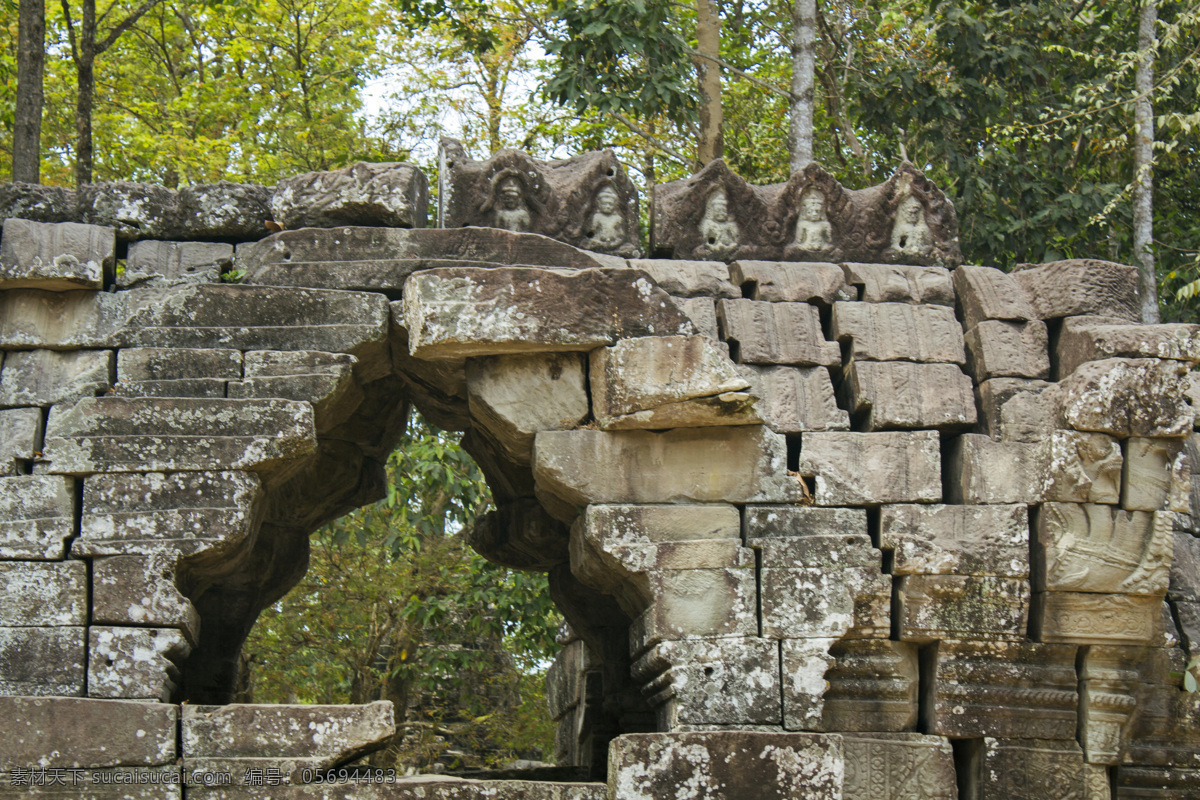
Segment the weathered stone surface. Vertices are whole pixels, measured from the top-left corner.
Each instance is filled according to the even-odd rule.
[[[268,470],[286,461],[313,453],[316,446],[311,405],[295,401],[173,398],[131,398],[109,397],[82,400],[72,407],[55,406],[47,426],[45,453],[51,472],[64,474],[236,469]]]
[[[1083,652],[1078,668],[1080,680],[1080,741],[1086,761],[1092,764],[1118,764],[1127,743],[1129,724],[1136,709],[1135,689],[1140,681],[1138,666],[1144,657],[1141,648],[1094,645]]]
[[[824,676],[830,684],[822,699],[821,728],[828,731],[901,731],[913,729],[917,725],[919,676],[917,645],[884,639],[844,639],[833,644],[829,653],[836,659]]]
[[[843,797],[844,768],[842,738],[835,735],[792,733],[713,732],[669,734],[629,734],[618,737],[611,745],[609,760],[610,796],[624,800],[731,800],[752,797],[762,800],[788,800],[802,796],[809,800],[838,800]]]
[[[1106,594],[1086,592],[1046,592],[1034,595],[1031,626],[1031,633],[1040,641],[1085,644],[1147,645],[1162,635],[1162,597],[1121,594]]]
[[[1009,441],[1039,441],[1057,426],[1056,410],[1040,405],[1038,398],[1041,392],[1052,385],[1046,381],[1009,378],[993,378],[978,384],[976,389],[980,418],[980,431],[994,439],[1003,439]]]
[[[567,527],[548,513],[535,498],[521,498],[515,501],[498,503],[496,508],[477,518],[467,531],[467,540],[473,549],[494,563],[516,569],[548,570],[569,560],[569,535]]]
[[[1012,275],[991,267],[963,265],[953,271],[953,282],[959,305],[963,312],[965,330],[972,330],[985,320],[1025,321],[1038,318],[1033,307]]]
[[[867,431],[920,428],[951,429],[975,425],[976,413],[972,382],[956,364],[930,364],[906,362],[883,362],[853,361],[846,372],[845,389],[851,397],[853,413]]]
[[[675,303],[692,323],[697,333],[714,341],[720,341],[719,329],[716,311],[716,301],[710,298],[700,297],[698,298],[672,298]]]
[[[124,348],[117,352],[117,374],[121,382],[136,382],[193,379],[241,379],[243,372],[243,355],[239,349],[187,349],[169,348]]]
[[[1117,771],[1117,796],[1123,799],[1144,800],[1188,800],[1200,791],[1200,769],[1194,769],[1170,767],[1149,767],[1125,765]],[[1102,796],[1102,800],[1108,800]]]
[[[112,346],[110,332],[125,303],[125,295],[87,291],[55,292],[36,290],[12,290],[0,293],[0,350],[43,348],[62,350],[89,348],[103,348]]]
[[[661,428],[705,425],[755,424],[762,422],[752,408],[755,397],[743,392],[749,385],[725,354],[710,340],[700,336],[688,337],[647,337],[619,341],[615,346],[591,351],[589,372],[593,413],[602,428]]]
[[[825,705],[825,697],[830,685],[825,676],[835,660],[830,650],[836,639],[830,638],[809,638],[805,639],[786,639],[780,642],[783,707],[783,727],[788,730],[801,730],[816,731],[825,730],[821,724]]]
[[[655,259],[631,259],[628,266],[644,271],[656,283],[672,296],[683,298],[707,297],[714,298],[742,298],[742,291],[730,281],[731,268],[720,261],[686,261]]]
[[[232,263],[233,248],[230,244],[203,242],[175,242],[147,240],[133,243],[129,246],[125,269],[117,278],[117,286],[124,288],[140,285],[149,286],[166,286],[184,283],[214,283],[220,281],[222,272],[228,271]]]
[[[520,464],[531,463],[535,434],[542,430],[568,430],[582,424],[590,413],[582,355],[568,353],[536,353],[525,355],[509,355],[470,359],[467,365],[466,374],[470,408],[473,422],[483,428],[511,459]]]
[[[1041,490],[1038,496],[1046,501],[1084,502],[1116,504],[1120,496],[1119,472],[1124,464],[1119,443],[1112,438],[1103,434],[1068,431],[1053,431],[1041,444],[1040,463]]]
[[[759,398],[755,407],[768,427],[778,433],[797,433],[805,431],[850,430],[848,411],[838,407],[828,369],[821,367],[800,368],[740,365],[737,372],[749,382],[749,393]]]
[[[0,475],[18,475],[26,472],[25,466],[37,457],[41,449],[43,429],[43,417],[42,410],[38,408],[0,409]]]
[[[80,220],[85,223],[114,228],[119,241],[135,241],[141,239],[159,239],[169,237],[174,226],[177,198],[176,193],[164,187],[153,184],[119,181],[86,184],[76,191],[77,210]]]
[[[947,497],[951,502],[973,504],[1031,503],[1045,499],[1078,502],[1116,503],[1119,499],[1120,473],[1122,462],[1119,444],[1107,436],[1069,431],[1055,431],[1045,440],[1038,442],[995,441],[983,435],[965,434],[953,442],[949,459]]]
[[[0,626],[41,626],[46,627],[77,626],[87,624],[88,584],[87,566],[81,562],[0,562]]]
[[[399,292],[408,276],[417,271],[446,267],[507,265],[567,269],[587,269],[608,266],[625,268],[625,261],[589,253],[547,237],[490,228],[416,229],[365,227],[338,227],[334,228],[308,228],[276,233],[257,243],[238,245],[236,256],[237,268],[246,271],[242,283],[367,291]]]
[[[822,508],[807,506],[752,505],[746,507],[744,529],[747,542],[755,546],[752,540],[779,537],[806,537],[814,540],[820,537],[864,537],[868,534],[866,511],[861,509],[835,508]],[[816,562],[806,562],[804,566],[824,566],[829,559],[823,559]],[[872,551],[867,554],[873,559],[872,564],[878,563],[878,553]],[[835,548],[829,557],[836,559],[840,551]],[[866,566],[865,562],[854,566]]]
[[[657,710],[660,727],[668,732],[688,724],[779,724],[781,720],[779,651],[775,643],[769,640],[728,638],[715,640],[666,641],[656,644],[633,665],[633,676],[644,684],[642,691]]]
[[[0,695],[37,696],[78,696],[84,694],[85,669],[85,627],[0,627]]]
[[[873,733],[842,736],[847,768],[843,793],[844,800],[958,800],[954,755],[950,741],[943,737],[908,733]]]
[[[270,203],[272,190],[268,187],[222,181],[212,184],[195,184],[181,188],[177,194],[177,211],[176,224],[181,238],[212,239],[243,241],[260,239],[269,233],[266,222],[271,219]]]
[[[810,638],[838,638],[847,634],[865,638],[881,638],[890,632],[891,580],[881,573],[881,558],[866,536],[818,537],[772,538],[753,540],[753,545],[763,553],[760,571],[762,635],[771,638],[789,639]],[[814,557],[823,563],[809,566]]]
[[[168,551],[151,555],[119,555],[95,559],[92,566],[91,587],[92,622],[108,625],[149,626],[180,629],[190,642],[198,641],[200,618],[193,605],[176,587],[176,554]]]
[[[74,480],[60,476],[40,475],[0,477],[0,560],[17,559],[61,559],[65,553],[65,543],[75,532]]]
[[[261,516],[262,489],[257,475],[244,472],[177,472],[172,474],[152,473],[144,475],[121,474],[97,475],[85,479],[80,536],[72,545],[72,554],[90,556],[176,553],[182,556],[194,555],[206,550],[214,550],[213,558],[225,555],[242,543],[256,528]]]
[[[25,182],[0,182],[0,219],[18,218],[41,222],[55,223],[69,221],[75,216],[75,193],[69,189]]]
[[[270,766],[280,770],[291,784],[300,784],[303,770],[327,769],[373,751],[384,745],[395,733],[393,706],[388,700],[360,705],[270,705],[182,706],[182,752],[185,771],[230,772],[239,780],[250,766]]]
[[[724,428],[680,429],[660,434],[637,431],[542,431],[536,435],[534,451],[534,475],[540,487],[579,507],[594,502],[620,503],[705,502],[784,502],[802,497],[800,484],[786,474],[786,448],[782,437],[756,425]]]
[[[1034,578],[1037,591],[1066,592],[1109,592],[1161,596],[1166,591],[1174,543],[1173,536],[1165,515],[1139,511],[1126,511],[1105,505],[1062,503],[1045,503],[1038,514],[1034,547],[1036,569]]]
[[[721,300],[718,304],[718,321],[735,361],[747,364],[809,365],[828,366],[840,364],[840,349],[836,343],[827,341],[822,330],[817,307],[804,303],[764,302],[748,300]]]
[[[398,776],[394,784],[358,782],[271,786],[271,800],[425,800],[433,798],[437,800],[584,800],[608,800],[607,786],[602,783],[543,782],[520,780],[475,780],[435,775]],[[234,786],[203,788],[196,786],[188,790],[188,795],[203,800],[255,800],[263,795],[263,786]]]
[[[973,745],[975,749],[964,782],[970,797],[980,800],[1044,800],[1049,790],[1057,797],[1093,800],[1089,785],[1089,778],[1080,747],[1076,742],[1026,739],[1017,741],[988,737]]]
[[[938,434],[934,431],[873,433],[825,432],[808,433],[803,438],[798,467],[799,474],[815,479],[815,502],[823,506],[861,505],[912,502],[939,502],[942,498],[940,457]]]
[[[30,288],[52,291],[66,291],[84,289],[103,289],[106,278],[111,278],[115,264],[115,238],[111,228],[67,222],[59,223],[44,223],[15,218],[4,220],[0,249],[0,290]]]
[[[660,642],[674,640],[754,636],[757,628],[755,579],[752,561],[733,568],[652,570],[647,575],[648,594],[656,599],[634,621],[630,628],[630,652],[636,655]]]
[[[1089,259],[1073,259],[1032,266],[1012,273],[1012,277],[1020,287],[1038,317],[1043,320],[1070,316],[1091,315],[1114,317],[1135,321],[1140,320],[1136,267]]]
[[[892,555],[892,575],[986,575],[1024,579],[1029,578],[1029,528],[1027,507],[1023,505],[889,505],[882,508],[880,527],[880,547]]]
[[[941,306],[916,306],[905,303],[834,303],[832,329],[834,338],[839,342],[850,342],[852,359],[868,361],[909,361],[964,364],[966,360],[963,342],[963,335],[952,309]]]
[[[187,656],[191,649],[183,634],[174,629],[135,627],[113,627],[94,625],[89,628],[88,696],[95,697],[168,701],[175,688],[178,667]]]
[[[1077,680],[1075,670],[1076,647],[1018,642],[963,642],[943,641],[937,646],[935,663],[930,664],[928,732],[952,737],[973,738],[986,736],[1064,740],[1074,740],[1077,723]]]
[[[729,270],[734,284],[741,288],[742,296],[755,301],[815,303],[828,306],[836,301],[853,299],[842,268],[835,264],[824,262],[774,262],[741,260],[730,265]]]
[[[600,269],[575,272],[512,268],[481,269],[463,268],[430,270],[413,275],[405,282],[403,312],[411,354],[419,358],[445,358],[543,351],[589,350],[627,337],[693,335],[694,326],[665,293],[640,271]]]
[[[70,402],[83,397],[93,397],[104,394],[113,383],[115,358],[112,351],[68,351],[35,350],[11,352],[3,360],[3,367],[0,371],[0,407],[41,406]]]
[[[997,377],[1015,377],[1037,379],[1049,378],[1050,364],[1048,350],[1048,338],[1045,323],[1038,320],[1015,322],[995,320],[984,320],[965,334],[969,368],[978,383]]]
[[[17,768],[98,768],[118,766],[145,766],[173,764],[177,755],[176,741],[179,706],[121,701],[62,697],[46,698],[0,696],[0,716],[5,720],[6,734],[0,742],[0,769],[7,771]]]
[[[428,201],[428,182],[423,172],[413,165],[401,163],[369,163],[359,162],[341,169],[322,172],[311,172],[283,180],[276,187],[270,203],[274,220],[287,228],[361,226],[420,228],[425,226]]]
[[[1125,320],[1101,317],[1079,317],[1065,319],[1057,343],[1056,373],[1059,380],[1070,375],[1083,363],[1117,357],[1173,359],[1193,363],[1200,361],[1200,325],[1184,324],[1159,324],[1153,325],[1133,324]]]
[[[316,431],[323,433],[348,419],[363,401],[363,392],[352,373],[358,359],[349,354],[312,351],[256,351],[245,354],[244,380],[228,382],[227,396],[231,398],[277,398],[312,403]]]
[[[899,265],[847,263],[842,265],[846,276],[846,283],[857,288],[857,300],[870,303],[893,302],[954,306],[955,294],[951,281],[951,271],[938,267],[923,267]]]
[[[1030,605],[1030,586],[1029,581],[989,576],[926,575],[907,575],[897,579],[897,602],[896,613],[901,639],[905,641],[928,642],[943,639],[997,641],[1022,641],[1026,638]]]
[[[1192,467],[1191,460],[1186,451],[1184,440],[1135,438],[1126,439],[1121,488],[1121,504],[1124,509],[1154,511],[1167,510],[1182,513],[1190,512],[1190,500]]]

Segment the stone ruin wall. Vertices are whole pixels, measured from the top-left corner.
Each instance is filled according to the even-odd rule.
[[[365,165],[292,179],[271,190],[228,184],[182,190],[107,183],[80,192],[5,186],[0,272],[0,799],[37,794],[22,769],[82,769],[88,788],[58,796],[165,798],[411,797],[654,800],[761,797],[861,800],[1181,800],[1200,797],[1200,698],[1182,690],[1183,663],[1200,648],[1200,558],[1191,367],[1200,357],[1200,325],[1138,325],[1135,269],[1104,261],[1063,261],[1012,272],[960,264],[953,206],[909,164],[880,187],[850,192],[814,165],[778,187],[750,187],[721,163],[656,190],[652,260],[638,257],[638,197],[610,152],[545,164],[511,150],[474,162],[449,141],[441,154],[439,228],[425,229],[426,178],[408,165]],[[239,647],[258,614],[303,575],[311,530],[383,494],[385,461],[413,405],[437,425],[458,431],[491,485],[497,506],[469,532],[477,551],[503,565],[549,572],[552,595],[568,621],[548,685],[560,763],[582,767],[595,783],[422,781],[337,788],[299,785],[303,770],[339,766],[381,745],[394,731],[391,706],[232,706]],[[100,784],[101,779],[136,768],[144,776],[231,774],[231,787]],[[268,790],[254,786],[248,768],[285,779]]]

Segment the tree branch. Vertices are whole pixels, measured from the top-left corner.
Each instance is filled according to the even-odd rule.
[[[769,83],[749,74],[719,58],[687,47],[686,52],[694,58],[700,58],[716,64],[722,68],[766,90],[786,98],[790,101],[793,99],[791,92]]]
[[[654,147],[686,168],[692,163],[675,150],[641,128],[622,114],[615,112],[609,112],[611,116],[619,121]]]
[[[80,62],[73,22],[70,13],[69,0],[61,0],[61,6],[63,11],[73,62],[78,66]]]
[[[114,28],[104,40],[96,46],[95,54],[98,56],[103,53],[114,44],[118,37],[131,27],[146,13],[162,0],[146,0],[140,7],[132,12]]]

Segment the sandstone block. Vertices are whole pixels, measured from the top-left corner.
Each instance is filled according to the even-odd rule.
[[[1121,483],[1121,504],[1124,509],[1154,511],[1167,510],[1182,513],[1190,512],[1190,501],[1192,466],[1183,440],[1165,439],[1151,439],[1136,437],[1126,440]]]
[[[828,306],[836,301],[851,299],[851,290],[846,285],[842,268],[835,264],[822,262],[777,262],[740,260],[730,265],[729,270],[734,284],[742,289],[742,296],[755,301],[813,303]]]
[[[628,543],[655,544],[669,542],[715,539],[740,539],[740,516],[736,507],[725,504],[666,504],[662,505],[591,505],[586,509],[582,524],[595,538],[614,536]]]
[[[1027,507],[1023,505],[889,505],[882,508],[880,527],[880,547],[892,555],[892,575],[984,575],[1025,579],[1029,578],[1029,528]]]
[[[964,364],[966,360],[962,331],[952,309],[941,306],[916,306],[905,303],[834,303],[832,322],[833,337],[839,342],[849,342],[852,359],[866,361],[909,361]]]
[[[93,397],[104,394],[114,381],[114,353],[106,350],[96,351],[85,350],[62,352],[46,350],[10,352],[3,361],[3,368],[0,372],[0,407],[43,406],[71,402],[82,397]]]
[[[428,202],[428,182],[423,172],[413,165],[402,163],[369,163],[359,162],[341,169],[307,173],[283,180],[276,187],[270,203],[273,219],[287,228],[326,228],[350,225],[413,228],[425,227]]]
[[[89,628],[88,695],[92,697],[151,700],[167,702],[175,689],[179,667],[190,652],[190,646],[181,632],[174,629],[131,627],[113,627],[94,625]]]
[[[62,474],[232,469],[267,470],[285,461],[311,454],[315,449],[312,409],[309,404],[282,400],[256,400],[173,398],[129,398],[109,397],[81,400],[72,408],[54,407],[48,424],[45,451],[52,472]]]
[[[950,270],[938,267],[926,267],[902,265],[847,263],[842,265],[845,272],[847,284],[857,288],[857,300],[872,303],[896,302],[918,304],[954,306],[955,296]]]
[[[351,782],[338,789],[326,784],[271,786],[271,800],[411,800],[434,798],[441,800],[478,800],[481,796],[491,800],[607,800],[607,786],[602,783],[578,783],[519,780],[473,780],[441,775],[398,776],[394,785]],[[198,800],[255,800],[263,795],[262,786],[231,785],[206,788],[201,785],[193,785],[187,793]]]
[[[1200,601],[1200,539],[1190,534],[1175,532],[1174,537],[1173,559],[1170,572],[1169,595],[1172,599]]]
[[[1141,511],[1126,511],[1105,505],[1061,503],[1045,503],[1038,514],[1034,547],[1036,569],[1034,577],[1037,590],[1056,592],[1106,592],[1161,596],[1166,591],[1174,543],[1170,527],[1164,515]]]
[[[27,288],[61,292],[82,289],[102,289],[106,278],[112,275],[115,264],[115,239],[112,229],[69,222],[45,223],[14,218],[4,220],[0,243],[0,290]]]
[[[74,483],[73,479],[47,475],[0,477],[0,560],[18,559],[27,560],[60,559],[64,557],[66,541],[73,536],[75,528]]]
[[[92,569],[92,622],[106,625],[143,626],[180,629],[189,642],[197,642],[201,619],[192,604],[175,586],[176,557],[173,552],[151,555],[120,555],[94,559]]]
[[[114,700],[71,698],[0,697],[0,715],[6,722],[6,735],[0,743],[0,769],[41,767],[48,768],[99,768],[119,766],[148,766],[173,764],[176,757],[176,741],[179,711],[178,706]]]
[[[947,495],[952,502],[970,504],[1034,503],[1046,499],[1116,503],[1119,497],[1120,452],[1118,444],[1108,437],[1067,431],[1056,431],[1043,442],[997,442],[983,435],[965,434],[952,444]]]
[[[271,189],[263,186],[220,181],[212,184],[195,184],[181,188],[177,194],[177,227],[182,238],[195,239],[250,240],[260,239],[268,233],[266,222],[271,219],[270,207]]]
[[[156,239],[169,238],[173,227],[176,208],[176,193],[160,185],[123,181],[86,184],[76,191],[77,210],[82,222],[114,228],[119,241],[126,242],[141,239]]]
[[[830,685],[826,678],[827,673],[835,660],[830,650],[837,639],[831,638],[809,638],[805,639],[786,639],[780,642],[783,707],[783,727],[787,730],[800,730],[819,731],[824,730],[822,723],[826,695]]]
[[[909,731],[917,724],[919,675],[917,648],[916,644],[882,639],[843,639],[833,644],[829,653],[836,659],[824,676],[830,685],[824,694],[820,728],[830,731]]]
[[[189,379],[240,379],[243,374],[243,356],[241,350],[231,349],[154,348],[123,348],[117,354],[117,373],[121,381],[159,381]]]
[[[786,474],[786,448],[782,437],[755,425],[725,428],[681,429],[660,434],[640,431],[542,431],[536,434],[533,459],[535,480],[541,488],[579,507],[591,503],[761,502],[788,501],[803,496],[798,482]]]
[[[1141,648],[1095,645],[1086,649],[1079,662],[1080,692],[1080,740],[1086,761],[1092,764],[1118,764],[1127,742],[1129,724],[1136,709],[1135,689],[1140,680],[1138,667],[1144,652]]]
[[[762,800],[789,800],[802,792],[807,800],[838,800],[843,797],[844,763],[841,737],[827,734],[727,732],[664,734],[624,734],[613,741],[608,755],[611,795],[622,800],[730,800],[752,797]]]
[[[966,776],[965,785],[973,793],[967,796],[981,800],[1044,800],[1049,789],[1057,796],[1091,800],[1095,798],[1089,787],[1089,777],[1079,745],[1075,742],[1025,739],[1017,741],[989,737],[974,745],[979,752],[970,762],[976,768]],[[1107,790],[1107,776],[1104,781]]]
[[[819,568],[829,570],[857,568],[880,568],[882,561],[881,552],[872,546],[871,540],[865,533],[824,535],[815,531],[806,535],[788,536],[773,535],[763,538],[747,538],[747,545],[761,553],[762,564],[769,567],[789,569],[802,568]],[[836,509],[810,509],[829,511]],[[850,509],[835,510],[856,511]]]
[[[1052,501],[1115,504],[1120,500],[1120,474],[1124,463],[1119,442],[1102,434],[1071,431],[1054,431],[1041,444],[1041,459],[1042,499]]]
[[[642,270],[671,296],[685,298],[707,297],[712,298],[741,298],[742,294],[739,288],[730,282],[730,267],[720,261],[687,261],[660,259],[631,259],[628,263],[631,268]]]
[[[778,646],[773,642],[761,639],[733,639],[668,641],[656,644],[633,665],[633,677],[643,683],[643,692],[657,711],[661,727],[668,731],[687,724],[780,724],[780,675]]]
[[[1035,266],[1012,273],[1012,277],[1020,287],[1038,317],[1043,320],[1070,316],[1091,315],[1115,317],[1135,321],[1140,319],[1136,268],[1111,262],[1087,259],[1072,259]]]
[[[897,580],[897,617],[901,641],[926,642],[943,639],[1001,641],[1022,641],[1027,635],[1030,598],[1029,581],[988,576],[925,575],[906,575]]]
[[[1075,670],[1076,647],[1059,644],[1036,644],[1025,642],[967,642],[943,641],[937,646],[936,662],[930,665],[928,732],[944,736],[972,738],[984,737],[1074,740],[1077,721],[1077,680]]]
[[[1048,337],[1045,323],[1038,320],[1023,322],[984,320],[964,334],[968,357],[968,368],[979,382],[998,377],[1014,377],[1034,379],[1042,379],[1050,377],[1050,364],[1048,350]]]
[[[867,535],[867,515],[864,509],[836,508],[821,508],[808,506],[752,505],[746,507],[744,528],[747,544],[754,546],[753,540],[781,537],[862,537]],[[829,552],[837,553],[846,548],[840,548]],[[805,566],[820,566],[823,562]],[[872,557],[877,559],[879,553],[873,553]],[[854,564],[861,567],[866,564]]]
[[[762,636],[781,639],[837,638],[847,635],[862,638],[884,638],[890,633],[891,579],[881,573],[879,566],[836,569],[821,568],[782,568],[775,566],[764,557],[764,565],[760,571],[761,593]]]
[[[953,272],[953,283],[959,304],[963,311],[965,330],[972,330],[985,320],[1025,321],[1037,318],[1033,307],[1013,276],[995,268],[969,265],[962,265]]]
[[[936,431],[858,433],[844,432],[817,432],[805,434],[802,442],[798,470],[800,474],[815,478],[815,503],[825,506],[866,505],[909,502],[939,502],[942,496],[939,443]]]
[[[63,222],[73,218],[75,211],[75,192],[69,189],[22,182],[0,183],[0,219],[19,218],[42,222]]]
[[[112,346],[111,331],[125,303],[125,298],[120,294],[85,291],[56,292],[36,290],[9,290],[0,295],[0,350],[43,348],[61,350],[88,348],[103,348]]]
[[[804,431],[849,430],[849,414],[837,405],[828,369],[821,367],[800,368],[740,365],[737,372],[750,384],[749,393],[759,398],[755,407],[767,425],[776,433],[798,433]]]
[[[84,694],[85,666],[85,627],[8,627],[0,629],[0,695],[39,696],[78,696]]]
[[[855,361],[847,369],[845,387],[852,399],[853,414],[862,417],[865,430],[870,431],[904,428],[927,428],[950,429],[975,425],[976,413],[972,382],[956,364],[929,364],[905,362],[877,362]]]
[[[138,241],[130,245],[124,271],[117,278],[117,286],[124,288],[141,285],[148,286],[167,286],[184,283],[215,283],[221,281],[221,274],[229,270],[232,264],[233,246],[225,243],[200,242]]]
[[[725,569],[694,569],[654,571],[648,574],[649,594],[655,600],[630,626],[630,651],[636,655],[661,641],[755,636],[757,629],[757,594],[752,566],[748,564],[742,567]]]
[[[1039,441],[1057,426],[1056,411],[1037,402],[1041,392],[1052,385],[1046,381],[1009,378],[993,378],[978,384],[976,391],[980,414],[980,432],[988,435],[992,438],[1010,441]]]
[[[316,431],[323,433],[347,420],[364,400],[363,392],[352,371],[358,360],[350,354],[313,351],[256,351],[246,354],[243,381],[229,381],[226,395],[231,398],[276,398],[312,403]]]
[[[1170,359],[1195,363],[1200,361],[1200,325],[1186,324],[1132,324],[1124,320],[1100,317],[1078,317],[1065,319],[1057,343],[1057,374],[1060,379],[1071,374],[1083,363],[1117,357]]]
[[[411,355],[421,358],[447,358],[543,351],[590,350],[628,337],[692,335],[695,328],[664,291],[638,270],[604,269],[569,272],[515,268],[459,268],[430,270],[410,276],[405,285],[402,306]]]
[[[721,300],[718,304],[718,319],[726,341],[730,343],[731,354],[738,363],[813,366],[832,366],[840,363],[840,350],[836,343],[827,341],[823,333],[817,308],[806,303],[773,303],[749,300]]]
[[[40,626],[44,627],[79,626],[87,623],[88,583],[87,566],[81,562],[0,562],[0,626]]]
[[[25,466],[36,459],[41,453],[43,434],[43,414],[41,408],[0,409],[0,475],[19,475],[25,472]]]
[[[939,736],[929,736],[913,733],[860,734],[843,736],[847,773],[843,800],[957,800],[954,751],[949,740]]]
[[[535,497],[525,497],[509,502],[500,501],[496,508],[477,518],[466,530],[467,543],[478,553],[494,563],[516,569],[535,569],[548,571],[555,566],[569,561],[569,535],[566,526],[547,511]]]
[[[184,556],[214,549],[214,556],[231,553],[256,530],[262,511],[262,489],[257,475],[245,472],[177,472],[172,474],[152,473],[141,475],[119,473],[91,476],[84,481],[83,507],[80,537],[72,544],[72,554],[85,556],[178,554]]]
[[[1047,592],[1034,595],[1032,612],[1031,633],[1040,641],[1079,644],[1148,645],[1161,635],[1163,600],[1157,596],[1079,592]]]
[[[675,304],[692,323],[698,335],[706,337],[714,341],[720,341],[719,330],[716,311],[716,301],[710,298],[703,297],[693,298],[676,298],[671,298]]]
[[[531,463],[535,433],[541,430],[567,430],[582,424],[589,414],[588,396],[582,356],[575,354],[538,353],[525,355],[509,355],[470,359],[466,373],[472,419],[492,436],[508,457],[521,464]]]

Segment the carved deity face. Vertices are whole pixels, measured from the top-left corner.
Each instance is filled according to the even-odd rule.
[[[506,177],[500,183],[497,188],[498,204],[501,209],[513,211],[524,207],[523,193],[519,182],[513,177]]]
[[[596,207],[599,212],[607,215],[616,213],[619,203],[619,198],[615,190],[610,186],[605,186],[598,193],[596,199]]]
[[[714,222],[725,222],[729,220],[726,196],[724,190],[718,190],[707,200],[705,218]]]
[[[801,200],[801,207],[800,216],[802,220],[809,222],[820,222],[825,220],[824,201],[824,196],[820,191],[814,189],[805,193]]]
[[[897,219],[905,223],[910,226],[915,226],[923,221],[924,210],[921,202],[910,194],[901,204],[897,213]]]

